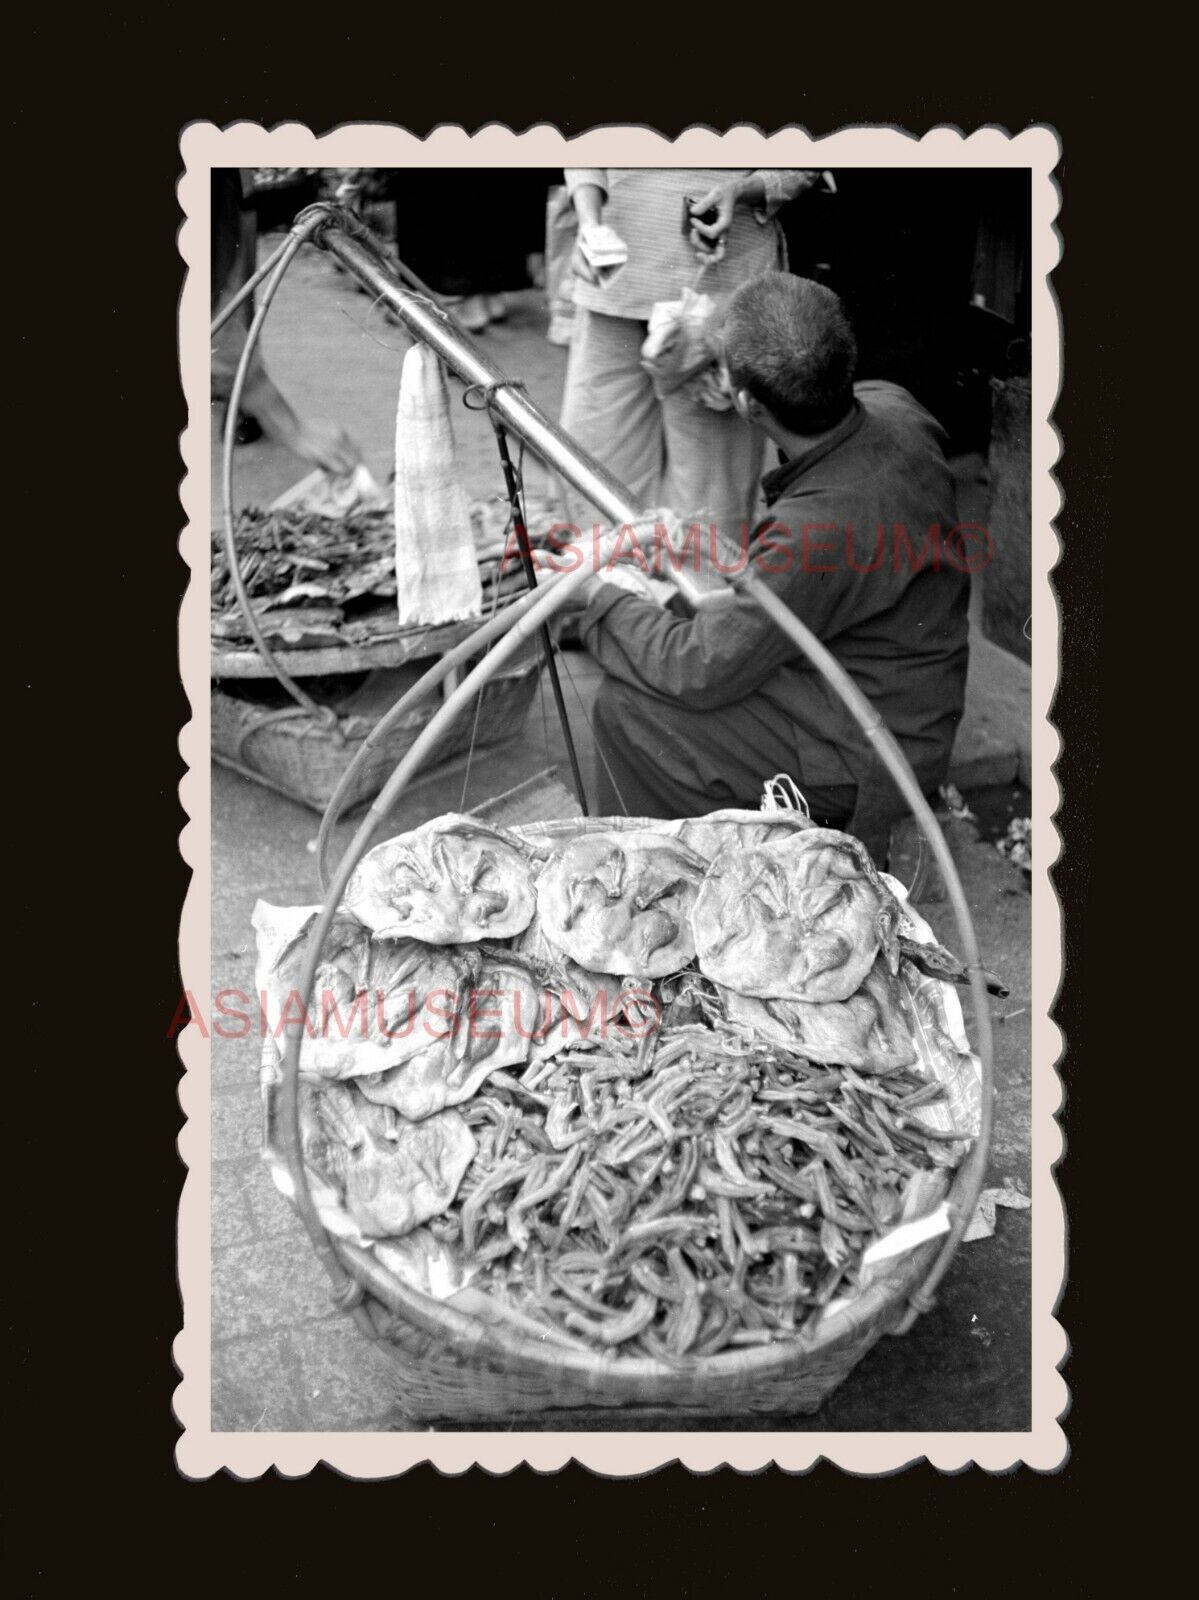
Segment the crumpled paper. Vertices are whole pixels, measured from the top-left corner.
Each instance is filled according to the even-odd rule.
[[[1017,1209],[1027,1209],[1031,1207],[1031,1199],[1011,1180],[1006,1180],[1003,1188],[993,1188],[982,1191],[974,1214],[962,1237],[963,1243],[993,1236],[996,1225],[996,1208],[1000,1206]]]
[[[376,509],[388,504],[389,494],[380,486],[364,463],[360,463],[351,473],[334,477],[321,469],[313,471],[284,491],[271,504],[271,510],[300,509],[330,517],[339,517],[357,509]]]
[[[685,388],[697,405],[716,411],[731,410],[732,400],[723,387],[717,365],[720,354],[719,320],[715,303],[710,297],[685,287],[679,300],[655,303],[651,309],[647,337],[640,350],[642,368],[651,376],[656,394],[661,398]]]

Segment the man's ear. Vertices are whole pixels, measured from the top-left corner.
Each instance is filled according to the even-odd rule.
[[[750,423],[761,426],[768,420],[769,414],[764,406],[747,389],[743,388],[736,391],[734,398],[735,407],[741,416]]]

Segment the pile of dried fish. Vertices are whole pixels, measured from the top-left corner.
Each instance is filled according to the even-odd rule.
[[[678,835],[647,827],[588,831],[554,844],[450,814],[373,848],[360,861],[327,938],[317,979],[322,1019],[330,1009],[341,1027],[302,1040],[304,1156],[360,1236],[393,1253],[401,1236],[411,1262],[439,1260],[447,1281],[483,1293],[492,1312],[541,1327],[549,1338],[674,1362],[795,1337],[834,1300],[861,1290],[863,1254],[880,1236],[934,1204],[968,1144],[957,1058],[934,977],[961,978],[961,967],[939,945],[912,942],[904,909],[856,839],[830,829],[697,822]],[[300,1002],[295,986],[315,910],[258,905],[259,983],[272,1019]]]
[[[434,1232],[482,1269],[476,1283],[497,1300],[595,1348],[619,1348],[668,1361],[793,1337],[839,1293],[853,1292],[863,1248],[900,1218],[910,1183],[929,1168],[956,1166],[962,1140],[937,1133],[911,1114],[945,1092],[907,1067],[864,1078],[850,1069],[820,1067],[720,1023],[667,1030],[651,1051],[586,1048],[517,1078],[496,1074],[462,1110],[479,1146],[458,1194],[458,1213],[433,1224]]]
[[[394,596],[394,524],[387,510],[357,508],[333,519],[299,507],[274,510],[246,509],[237,518],[235,534],[243,582],[252,599],[271,599],[278,605],[311,598],[334,606],[370,594]],[[229,572],[223,535],[213,534],[212,596],[214,618],[236,609],[237,602]]]
[[[235,540],[244,584],[269,640],[276,638],[291,646],[362,645],[397,634],[394,515],[391,509],[361,506],[332,517],[298,507],[242,510],[235,524]],[[526,583],[517,548],[509,530],[506,500],[473,501],[470,511],[486,614],[497,600],[525,591]],[[240,645],[250,639],[232,584],[223,533],[212,534],[211,629],[214,640]],[[531,500],[528,506],[532,544],[543,544],[556,518],[551,501]]]

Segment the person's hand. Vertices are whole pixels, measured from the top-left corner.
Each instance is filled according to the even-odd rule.
[[[723,241],[732,223],[736,206],[741,195],[741,179],[733,177],[715,186],[690,204],[693,219],[713,210],[717,212],[710,224],[692,220],[690,239],[701,259],[708,260],[723,253]]]
[[[569,263],[574,276],[587,283],[597,285],[599,280],[583,252],[577,239]]]
[[[621,525],[622,533],[616,542],[621,553],[613,547],[611,530],[607,541],[581,540],[554,546],[554,570],[565,572],[585,571],[587,575],[572,591],[564,607],[568,611],[585,609],[603,585],[614,587],[662,608],[673,592],[672,584],[654,575],[656,568],[658,531],[664,524],[668,529],[677,521],[669,511],[649,511],[630,525]]]
[[[366,187],[369,169],[355,168],[342,169],[334,193],[334,201],[355,210]]]
[[[562,606],[564,614],[576,614],[585,610],[605,582],[638,594],[642,580],[623,563],[602,559],[601,548],[596,543],[581,539],[572,542],[554,545],[551,570],[561,573],[586,574],[581,579],[577,578]]]
[[[671,588],[668,584],[660,585],[646,578],[636,569],[623,564],[601,566],[598,570],[591,572],[572,591],[561,609],[568,614],[584,611],[595,596],[604,588],[614,588],[660,606],[664,604],[664,596],[656,591]]]
[[[590,575],[570,590],[569,596],[559,606],[559,614],[566,616],[575,616],[585,611],[597,589],[598,579],[596,575]]]
[[[615,230],[601,222],[581,224],[571,260],[572,272],[589,284],[603,284],[622,268],[628,257],[627,247]]]
[[[299,431],[291,446],[295,453],[335,477],[344,476],[353,472],[362,459],[362,452],[345,431],[336,424],[317,419],[304,421],[300,426]]]
[[[652,580],[643,575],[639,569],[629,564],[616,564],[604,568],[597,576],[597,581],[609,584],[629,593],[638,598],[651,600],[656,604],[662,603],[655,593]]]

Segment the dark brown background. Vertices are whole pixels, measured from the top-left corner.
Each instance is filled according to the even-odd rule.
[[[286,1586],[325,1567],[322,1593],[378,1581],[467,1584],[468,1551],[481,1563],[480,1582],[517,1584],[524,1594],[681,1593],[697,1568],[725,1592],[760,1593],[772,1567],[789,1588],[831,1578],[849,1595],[918,1586],[933,1594],[1076,1584],[1105,1541],[1091,1493],[1113,1467],[1121,1426],[1104,1402],[1119,1386],[1099,1345],[1114,1329],[1111,1206],[1078,1218],[1120,1145],[1097,1136],[1117,1017],[1096,996],[1098,917],[1069,916],[1070,901],[1095,877],[1101,576],[1110,534],[1115,415],[1134,421],[1136,394],[1113,370],[1127,322],[1114,274],[1131,245],[1112,230],[1146,160],[1124,141],[1113,61],[1068,73],[1071,51],[994,12],[885,37],[866,17],[822,40],[812,14],[757,12],[719,27],[673,15],[656,43],[643,16],[618,28],[612,12],[464,14],[428,35],[410,11],[371,22],[268,11],[255,39],[242,14],[172,11],[151,24],[101,13],[90,25],[22,22],[9,108],[25,153],[10,166],[12,401],[46,468],[10,455],[11,528],[27,574],[10,567],[9,620],[18,637],[11,693],[20,707],[9,785],[21,810],[7,853],[35,867],[29,890],[11,902],[27,965],[50,977],[40,1008],[13,1007],[27,1031],[11,1079],[31,1103],[9,1115],[32,1221],[11,1226],[10,1283],[17,1336],[8,1385],[30,1404],[21,1455],[30,1511],[9,1518],[22,1532],[20,1594],[108,1561],[146,1575],[163,1559],[221,1587]],[[1072,1153],[1059,1174],[1072,1216],[1071,1277],[1060,1315],[1079,1346],[1070,1363],[1072,1461],[1059,1476],[941,1477],[925,1466],[885,1481],[847,1480],[827,1466],[800,1480],[664,1472],[638,1484],[596,1481],[575,1467],[554,1478],[442,1479],[426,1468],[397,1483],[341,1488],[326,1469],[293,1486],[187,1485],[174,1471],[170,1342],[180,1317],[173,1273],[178,1061],[165,1035],[180,983],[174,947],[187,870],[178,856],[177,729],[189,714],[176,669],[176,614],[188,573],[178,557],[178,433],[185,423],[173,338],[182,271],[175,249],[179,133],[188,119],[302,120],[322,132],[344,120],[394,120],[422,132],[439,122],[555,122],[567,133],[610,122],[651,122],[670,134],[691,123],[802,124],[818,134],[852,123],[1055,125],[1064,139],[1066,257],[1054,280],[1066,312],[1066,382],[1056,419],[1066,438],[1065,560],[1056,578],[1067,625],[1058,723],[1065,735],[1066,853],[1054,879],[1067,904],[1067,985],[1055,1012],[1071,1043],[1065,1123]],[[1124,1298],[1141,1281],[1134,1249],[1115,1274]],[[49,819],[41,843],[24,844],[30,814]],[[51,862],[65,868],[56,893],[46,887]]]

